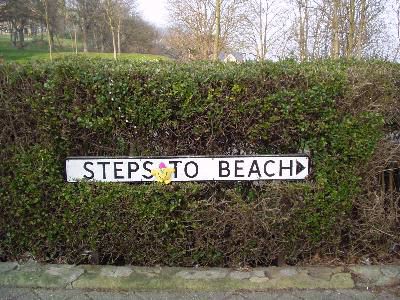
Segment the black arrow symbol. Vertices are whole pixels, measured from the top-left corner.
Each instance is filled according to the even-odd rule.
[[[302,171],[306,169],[306,167],[298,161],[296,159],[296,175],[297,175],[302,172]]]

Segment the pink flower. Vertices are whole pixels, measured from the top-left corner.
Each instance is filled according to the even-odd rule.
[[[163,162],[159,164],[159,168],[161,169],[166,168],[166,166]]]

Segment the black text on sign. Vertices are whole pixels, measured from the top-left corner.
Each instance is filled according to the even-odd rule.
[[[127,157],[123,158],[109,157],[71,157],[66,160],[66,176],[68,182],[75,182],[85,180],[91,181],[112,182],[143,182],[154,181],[154,176],[151,174],[152,170],[159,168],[160,164],[173,169],[172,181],[245,181],[268,180],[301,180],[306,178],[309,174],[309,157],[304,155],[293,156],[242,156],[210,157],[166,157],[144,158]]]

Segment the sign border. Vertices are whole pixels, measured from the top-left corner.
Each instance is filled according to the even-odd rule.
[[[160,156],[69,156],[65,158],[63,174],[64,180],[69,183],[91,182],[110,183],[119,183],[142,184],[147,184],[155,182],[153,181],[143,181],[139,182],[131,181],[106,182],[100,181],[85,181],[69,182],[67,179],[66,165],[68,160],[96,159],[156,159],[179,158],[211,158],[248,157],[308,157],[308,168],[309,172],[305,179],[281,179],[259,180],[222,180],[224,181],[216,180],[200,180],[198,181],[194,180],[189,182],[230,182],[238,182],[271,181],[280,181],[293,182],[306,181],[308,176],[311,174],[311,156],[302,152],[301,154],[286,154],[282,155],[276,154],[267,155],[269,154],[237,155],[182,155],[166,156],[168,155]],[[172,181],[171,183],[182,183],[186,183],[182,181]]]

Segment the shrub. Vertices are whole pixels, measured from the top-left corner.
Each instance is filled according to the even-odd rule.
[[[104,60],[70,58],[50,63],[19,65],[12,64],[0,65],[1,104],[0,197],[0,254],[3,259],[18,259],[29,253],[41,261],[79,263],[93,263],[236,266],[245,265],[271,265],[282,259],[292,264],[304,261],[315,255],[343,257],[342,252],[357,247],[359,233],[354,226],[368,230],[368,218],[360,214],[362,201],[371,195],[377,184],[364,186],[369,179],[363,167],[373,162],[386,129],[384,122],[397,98],[399,70],[398,65],[379,62],[360,62],[326,61],[300,64],[293,61],[242,64],[151,62],[116,62]],[[66,156],[228,155],[242,153],[285,154],[309,152],[313,164],[310,178],[304,182],[232,183],[174,183],[166,187],[157,184],[65,183],[63,177],[63,167]],[[400,220],[392,219],[389,239],[372,241],[387,253],[400,238],[395,229]],[[371,246],[358,255],[378,255],[378,249]]]

